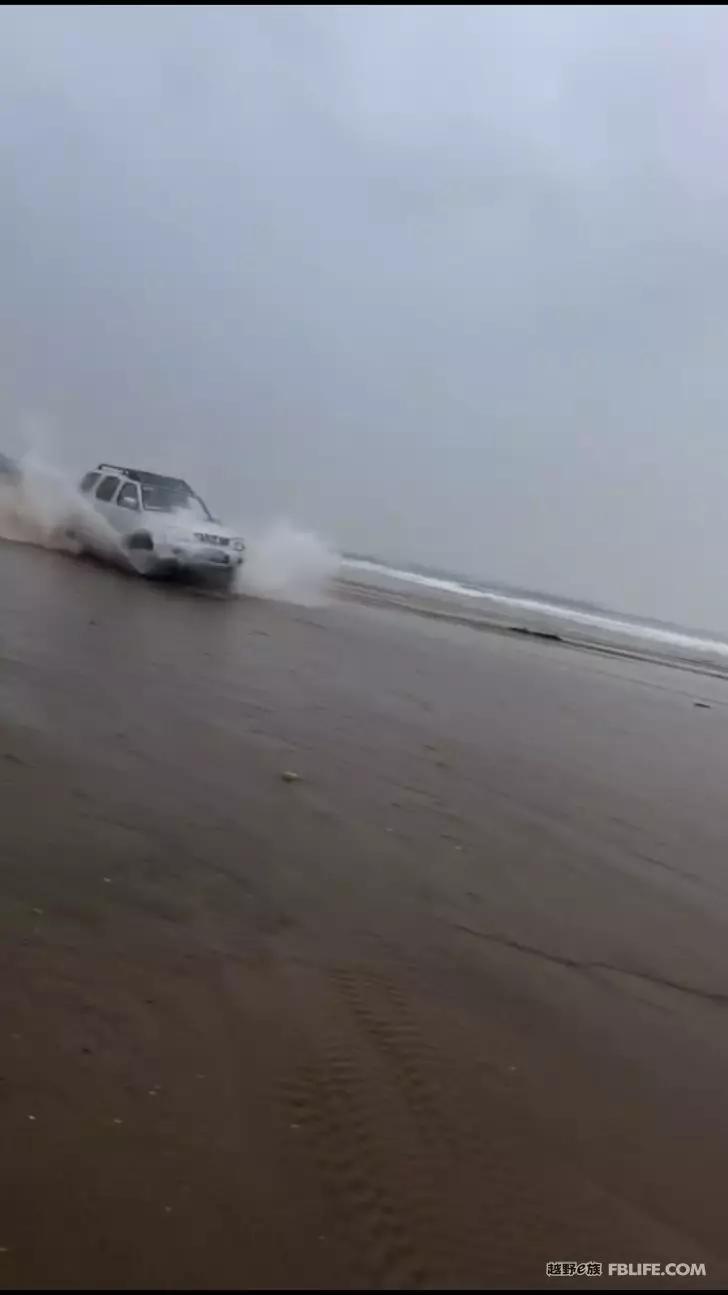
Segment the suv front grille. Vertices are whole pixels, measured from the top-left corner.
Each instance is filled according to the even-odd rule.
[[[230,542],[228,537],[198,532],[195,537],[200,541],[209,545],[225,547],[229,546]]]

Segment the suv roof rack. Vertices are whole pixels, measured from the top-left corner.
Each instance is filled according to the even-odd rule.
[[[129,470],[121,466],[107,463],[99,463],[97,467],[97,471],[113,471],[125,475],[130,475]]]
[[[171,477],[161,474],[104,463],[99,463],[97,470],[116,472],[138,483],[175,485],[182,488],[190,494],[194,494],[188,483],[181,479]]]

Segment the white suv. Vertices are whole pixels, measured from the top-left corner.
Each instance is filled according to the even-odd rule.
[[[81,493],[119,536],[129,562],[143,576],[161,576],[179,570],[214,576],[223,584],[230,585],[243,561],[245,546],[242,539],[214,519],[200,497],[182,480],[143,471],[103,463],[84,476],[80,484]],[[93,537],[83,536],[84,544],[93,548]]]

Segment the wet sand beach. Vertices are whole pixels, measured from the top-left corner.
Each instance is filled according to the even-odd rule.
[[[728,1272],[725,1214],[728,1069],[727,682],[651,663],[622,660],[349,602],[318,609],[205,597],[25,546],[0,546],[0,1285],[4,1288],[399,1288],[543,1286],[548,1260],[706,1261],[709,1278],[678,1285],[724,1287]]]

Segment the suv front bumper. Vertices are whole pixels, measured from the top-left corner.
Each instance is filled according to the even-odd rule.
[[[160,561],[188,570],[217,572],[238,570],[244,561],[244,554],[239,550],[195,543],[172,542],[164,543],[156,542],[155,547],[155,554]]]

